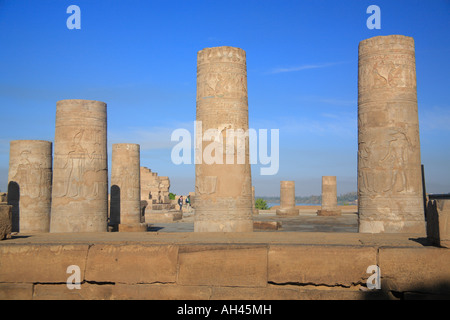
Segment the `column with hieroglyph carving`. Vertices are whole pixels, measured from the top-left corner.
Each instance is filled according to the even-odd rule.
[[[370,233],[401,233],[405,232],[424,233],[425,229],[422,188],[418,112],[416,86],[415,53],[413,38],[399,35],[373,37],[360,42],[359,47],[358,106],[358,192],[359,232]]]
[[[140,144],[118,143],[112,145],[111,180],[110,225],[117,226],[118,232],[143,232],[147,231],[147,224],[141,222],[141,206],[140,202],[141,198],[140,173]]]
[[[54,157],[50,232],[100,232],[107,231],[108,197],[107,133],[107,116],[106,103],[92,100],[69,99],[57,101],[54,149]]]
[[[253,232],[251,170],[249,160],[249,139],[245,134],[248,130],[248,108],[247,85],[246,54],[244,50],[232,47],[205,48],[198,52],[197,69],[196,151],[195,209],[194,232]]]
[[[12,207],[12,231],[24,233],[31,232],[49,232],[50,222],[52,171],[52,142],[39,140],[15,140],[10,142],[10,152],[8,182],[8,202]]]

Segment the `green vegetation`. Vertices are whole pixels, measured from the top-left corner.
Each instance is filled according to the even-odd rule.
[[[170,193],[169,194],[169,199],[171,200],[175,200],[176,194]]]
[[[257,200],[256,198],[255,205],[256,209],[261,210],[268,210],[269,208],[267,204],[266,200],[259,198]]]

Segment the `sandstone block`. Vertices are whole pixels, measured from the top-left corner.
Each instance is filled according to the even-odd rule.
[[[162,282],[176,282],[177,259],[178,248],[171,245],[153,245],[149,246],[137,244],[130,244],[121,246],[106,244],[103,245],[99,244],[90,248],[86,268],[86,280],[90,280],[100,282],[117,282],[130,284]]]
[[[443,248],[422,247],[424,248],[380,248],[379,253],[379,264],[382,282],[382,290],[385,285],[391,290],[402,292],[406,291],[430,293],[435,293],[450,295],[450,268],[447,267],[450,265],[450,250]]]
[[[180,247],[179,258],[179,267],[177,284],[182,285],[210,285],[214,286],[265,287],[267,284],[267,246],[255,246],[249,247],[237,245],[231,245],[227,246],[219,245],[187,245]]]
[[[376,253],[376,248],[368,247],[344,246],[300,246],[278,245],[271,245],[269,249],[268,258],[268,281],[279,284],[284,283],[297,283],[336,286],[334,285],[348,286],[365,281],[369,276],[366,272],[368,266],[377,264]]]
[[[84,277],[84,268],[89,245],[79,244],[68,245],[46,244],[15,244],[13,245],[4,245],[0,246],[0,282],[15,283],[13,282],[24,283],[30,283],[45,282],[58,283],[56,282],[66,283],[67,278],[71,275],[67,273],[67,268],[72,265],[76,265],[80,267],[81,275],[82,280]]]

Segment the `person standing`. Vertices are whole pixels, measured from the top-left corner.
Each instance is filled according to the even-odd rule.
[[[180,196],[178,200],[178,205],[179,203],[180,209],[178,210],[182,211],[183,201],[183,196]]]

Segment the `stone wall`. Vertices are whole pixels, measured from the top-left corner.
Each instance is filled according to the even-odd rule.
[[[141,200],[147,201],[151,204],[170,203],[169,199],[170,179],[166,176],[158,176],[158,173],[152,172],[150,168],[144,167],[140,167],[141,191]]]
[[[450,265],[450,249],[422,246],[411,240],[392,238],[386,243],[377,243],[373,237],[358,238],[358,235],[328,235],[319,240],[323,243],[303,242],[302,235],[278,235],[256,232],[257,236],[235,239],[235,235],[223,236],[212,244],[208,236],[194,239],[192,234],[168,235],[149,235],[145,241],[128,238],[126,244],[117,245],[117,241],[125,239],[113,239],[114,234],[105,234],[109,241],[97,241],[82,239],[66,241],[23,243],[7,240],[0,243],[1,266],[0,271],[0,299],[200,299],[262,299],[366,299],[426,296],[450,297],[450,269],[443,267]],[[368,290],[366,283],[369,276],[366,269],[372,265],[379,265],[381,272],[381,290]],[[81,289],[69,290],[65,283],[70,275],[66,268],[72,264],[80,267]]]

